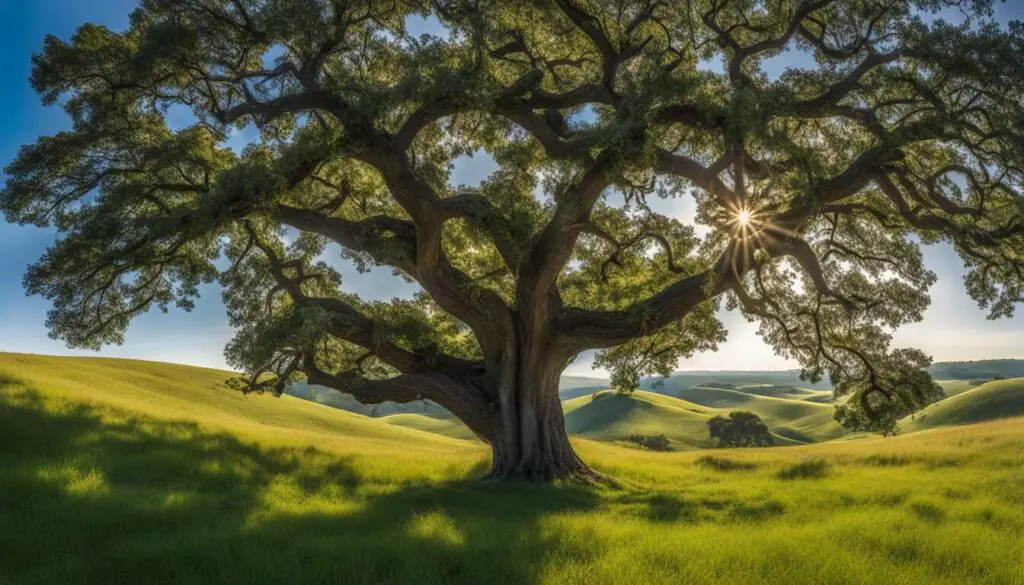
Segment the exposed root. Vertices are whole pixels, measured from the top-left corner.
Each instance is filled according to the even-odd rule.
[[[484,482],[505,482],[558,483],[563,482],[618,487],[618,483],[593,469],[577,459],[568,465],[559,465],[549,464],[537,466],[529,466],[521,465],[513,467],[495,466],[482,478]]]

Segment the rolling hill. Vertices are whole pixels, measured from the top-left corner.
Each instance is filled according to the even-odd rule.
[[[222,386],[230,372],[150,362],[96,358],[61,358],[16,354],[0,354],[0,371],[16,377],[26,374],[43,381],[58,394],[104,385],[105,391],[95,398],[110,406],[135,408],[151,414],[199,421],[207,425],[244,429],[259,421],[253,432],[267,428],[286,429],[299,439],[318,434],[334,437],[341,435],[371,440],[407,432],[440,440],[454,439],[465,448],[467,440],[475,441],[475,436],[468,428],[438,405],[425,401],[409,404],[362,405],[349,396],[331,390],[301,385],[289,390],[300,397],[243,396]],[[739,385],[732,388],[699,386],[675,389],[672,394],[639,391],[629,398],[598,389],[602,379],[567,376],[562,385],[563,393],[577,396],[563,401],[567,427],[569,433],[596,440],[625,441],[631,433],[666,434],[677,449],[699,448],[707,442],[706,420],[717,414],[726,415],[733,410],[747,410],[759,415],[768,424],[780,445],[819,442],[842,437],[847,433],[832,420],[831,392],[769,383]],[[1019,381],[993,382],[977,386],[966,380],[941,381],[950,397],[900,424],[904,432],[1024,413]],[[176,377],[175,392],[167,392]],[[189,382],[181,387],[182,377]]]
[[[947,398],[958,395],[979,385],[976,380],[935,380],[943,389]]]
[[[994,419],[1024,415],[1024,377],[1014,379],[993,381],[970,388],[929,406],[910,418],[903,420],[900,424],[901,431],[910,432],[943,426],[968,424]]]
[[[831,402],[831,393],[796,388],[797,392],[778,392],[771,394],[750,393],[751,390],[763,390],[763,387],[747,386],[734,390],[699,388],[688,389],[680,392],[681,397],[700,404],[717,408],[723,411],[743,410],[755,413],[771,428],[774,433],[800,443],[820,442],[840,437],[848,433],[833,420],[834,408]]]
[[[695,387],[719,386],[730,387],[758,385],[767,385],[809,388],[816,390],[830,390],[831,386],[828,380],[812,383],[800,380],[798,370],[780,371],[684,371],[676,372],[667,378],[649,378],[641,381],[641,389],[671,395],[680,390]]]
[[[723,371],[679,371],[664,379],[656,378],[648,378],[642,381],[641,389],[662,393],[673,394],[682,389],[704,386],[737,387],[761,385],[819,390],[831,390],[831,384],[827,379],[814,383],[800,380],[799,370],[768,371],[721,370]],[[987,380],[997,377],[1024,377],[1024,359],[999,359],[962,362],[936,362],[927,369],[935,380]]]
[[[890,438],[870,437],[785,448],[655,453],[577,438],[573,442],[584,459],[619,483],[613,486],[581,485],[492,484],[476,481],[487,467],[487,447],[399,426],[289,397],[243,396],[222,387],[226,372],[151,362],[0,354],[0,583],[43,585],[101,583],[249,584],[254,583],[607,584],[684,582],[699,585],[821,583],[935,585],[1024,583],[1024,508],[1020,488],[1024,459],[1024,418],[942,428]],[[715,409],[655,394],[621,397],[604,392],[595,402],[584,396],[566,407],[575,424],[601,426],[632,412],[647,410],[650,420],[681,410],[696,423]],[[1014,389],[1007,384],[976,388],[955,399],[1005,393]]]
[[[771,385],[772,384],[754,384],[735,387],[735,391],[761,396],[801,400],[813,402],[831,402],[833,397],[831,390],[821,390],[799,387]]]
[[[562,400],[568,400],[595,392],[609,387],[609,381],[605,379],[599,378],[575,376],[561,376],[559,383],[559,394]]]
[[[563,403],[567,431],[571,434],[591,439],[609,441],[627,441],[631,434],[665,434],[672,442],[674,448],[700,448],[707,439],[706,421],[718,411],[667,396],[639,391],[630,396],[621,395],[605,390],[593,397],[588,394]]]
[[[423,400],[410,403],[398,403],[386,401],[379,404],[365,405],[359,402],[349,395],[337,391],[333,389],[294,381],[285,391],[288,395],[347,411],[373,417],[387,417],[399,414],[425,414],[433,416],[441,416],[447,414],[445,409],[439,405],[427,400]],[[560,380],[559,388],[560,396],[565,400],[592,393],[608,387],[609,381],[599,378],[572,376],[563,376]],[[394,420],[399,421],[413,421],[417,419],[404,417]]]
[[[723,409],[737,408],[754,411],[776,428],[780,436],[799,442],[810,442],[837,438],[845,434],[832,420],[832,395],[827,381],[812,384],[800,380],[798,371],[738,371],[698,371],[678,372],[666,379],[644,379],[640,386],[649,392],[680,398],[696,404]],[[350,396],[332,389],[298,382],[288,386],[287,395],[354,413],[384,419],[389,424],[431,432],[454,438],[473,439],[473,434],[439,405],[425,400],[408,403],[385,402],[373,405],[363,405]],[[954,396],[994,376],[1017,371],[1024,372],[1024,360],[987,360],[975,362],[939,362],[929,369],[949,396]],[[591,395],[608,387],[609,381],[600,378],[579,376],[562,376],[558,392],[564,402]],[[684,444],[693,444],[697,439],[680,430],[675,432],[688,437]],[[762,401],[758,398],[776,399],[803,403]],[[679,428],[688,428],[684,421]]]
[[[848,432],[834,421],[831,391],[776,383],[732,384],[745,378],[728,371],[722,378],[733,382],[711,381],[711,386],[675,387],[660,386],[657,391],[639,391],[631,397],[623,397],[602,389],[604,381],[598,378],[564,377],[560,388],[568,432],[579,436],[604,441],[626,441],[631,434],[665,434],[672,442],[675,449],[693,449],[705,446],[707,441],[706,420],[715,415],[726,415],[733,410],[745,410],[757,414],[769,425],[779,445],[803,444],[826,441],[846,436]],[[405,404],[386,403],[368,406],[360,404],[351,397],[330,389],[299,384],[288,392],[336,408],[376,418],[390,425],[428,432],[455,439],[475,440],[475,435],[457,419],[438,405],[427,401]],[[977,386],[976,380],[939,380],[948,396],[955,397]],[[909,420],[900,426],[905,432],[925,428]],[[775,382],[782,381],[784,373],[776,372]],[[972,375],[978,370],[958,370]]]
[[[224,381],[233,374],[224,371],[166,363],[119,359],[48,356],[0,353],[0,380],[30,381],[34,387],[45,389],[47,397],[53,400],[76,399],[97,410],[126,409],[138,414],[198,424],[210,429],[229,429],[234,433],[258,439],[267,433],[295,442],[313,442],[320,445],[337,443],[344,440],[349,447],[358,446],[374,449],[404,441],[421,441],[427,449],[466,448],[467,443],[449,439],[437,434],[391,425],[384,425],[371,418],[284,395],[278,398],[268,395],[244,395],[225,386]]]
[[[423,400],[407,403],[399,403],[388,401],[377,404],[362,404],[352,396],[330,388],[298,382],[293,382],[286,390],[287,395],[335,408],[371,417],[384,417],[396,414],[443,414],[447,412],[443,407],[428,400]]]
[[[1013,378],[1024,377],[1024,360],[1018,359],[997,359],[993,360],[965,361],[961,362],[936,362],[929,368],[929,372],[936,380],[962,380],[1002,378]]]
[[[595,399],[587,396],[564,402],[563,408],[568,432],[592,439],[620,441],[627,440],[632,433],[649,434],[666,434],[677,449],[701,448],[707,445],[708,438],[707,419],[717,415],[727,416],[732,410],[747,410],[759,415],[766,423],[776,437],[776,445],[800,444],[826,440],[842,436],[847,432],[832,420],[833,406],[797,400],[752,395],[730,390],[697,388],[689,390],[680,398],[642,391],[626,396],[607,391],[598,394]]]
[[[477,440],[476,435],[463,423],[449,412],[437,414],[403,413],[384,416],[378,419],[387,424],[439,434],[450,438],[468,440]]]

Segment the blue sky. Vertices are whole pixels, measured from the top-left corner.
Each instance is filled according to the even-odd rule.
[[[60,108],[44,108],[28,84],[31,54],[39,50],[46,33],[66,38],[83,22],[92,21],[117,29],[124,28],[136,0],[103,0],[95,3],[78,0],[0,0],[0,66],[5,73],[0,93],[0,167],[14,158],[20,146],[67,127],[66,118]],[[964,292],[962,262],[947,246],[938,246],[925,249],[927,265],[940,276],[932,291],[933,302],[923,322],[905,327],[897,333],[897,344],[920,347],[938,360],[1024,357],[1024,312],[1014,320],[989,321]],[[223,348],[231,336],[217,286],[207,286],[194,311],[153,312],[137,319],[129,328],[124,345],[104,348],[99,355],[168,361],[224,368]],[[25,297],[21,283],[25,267],[36,260],[56,238],[52,231],[6,224],[0,221],[0,351],[58,354],[96,354],[68,349],[60,342],[48,338],[44,323],[48,302],[38,297]],[[722,318],[730,332],[728,342],[716,353],[701,354],[679,364],[680,369],[778,369],[795,366],[777,357],[756,335],[756,329],[739,315],[722,312]],[[392,276],[389,270],[378,269],[364,276],[340,264],[347,288],[369,299],[411,294],[412,286]],[[458,162],[451,181],[455,184],[476,184],[493,168],[493,163],[484,153]],[[693,203],[686,198],[654,202],[663,213],[685,219],[693,214]],[[1023,3],[1012,2],[997,9],[1000,20],[1024,18]],[[773,60],[773,70],[806,63],[804,55],[786,54]],[[570,369],[573,374],[590,375],[590,355],[582,355]],[[438,32],[429,21],[412,22],[418,30]],[[244,144],[249,134],[243,131],[232,139],[236,146]]]

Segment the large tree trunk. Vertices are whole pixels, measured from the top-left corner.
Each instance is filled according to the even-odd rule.
[[[542,345],[540,349],[524,348],[515,362],[516,367],[506,375],[501,388],[501,410],[495,435],[489,438],[492,449],[492,463],[488,478],[496,480],[519,479],[542,481],[573,477],[599,480],[600,475],[588,467],[575,452],[568,438],[558,390],[559,378],[567,362]]]

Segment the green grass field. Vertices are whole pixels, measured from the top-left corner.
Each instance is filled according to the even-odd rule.
[[[1014,418],[966,426],[943,427],[888,439],[870,438],[773,449],[654,453],[583,439],[574,441],[582,456],[620,484],[615,487],[480,484],[488,460],[485,446],[399,426],[288,397],[240,396],[222,387],[225,372],[145,362],[0,354],[0,584],[47,583],[460,583],[913,584],[1024,584],[1024,419]]]

